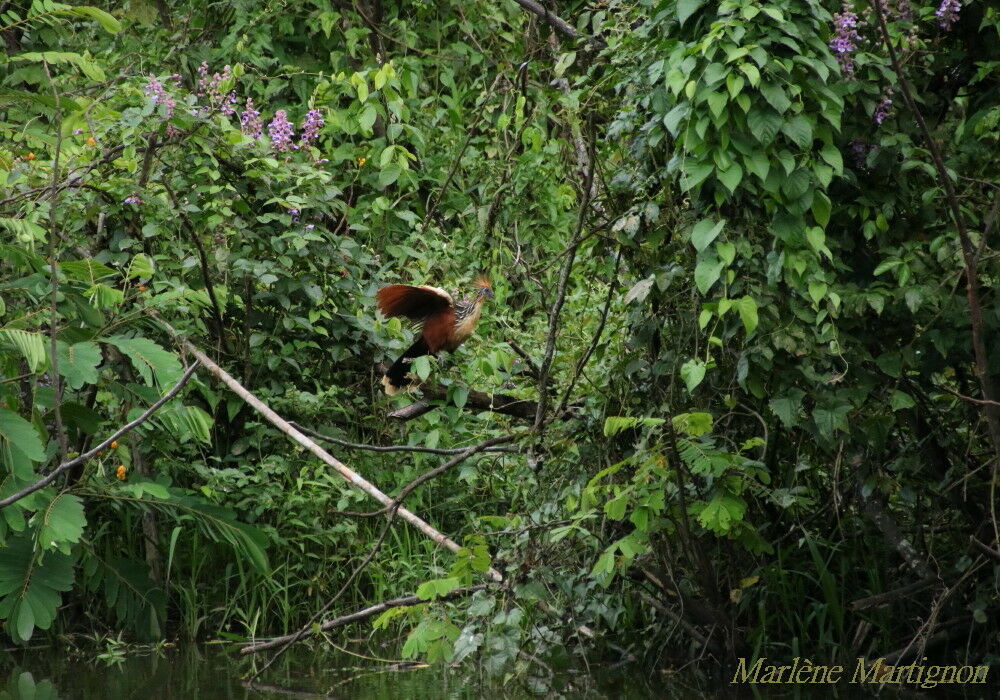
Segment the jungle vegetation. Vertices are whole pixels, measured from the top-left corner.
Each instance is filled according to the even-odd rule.
[[[231,2],[135,0],[90,6],[43,0],[0,1],[0,621],[11,643],[123,634],[134,641],[227,639],[248,645],[299,631],[314,645],[340,640],[338,617],[388,600],[393,603],[348,628],[413,660],[469,664],[492,673],[545,674],[548,664],[612,658],[646,669],[725,665],[742,656],[998,662],[1000,382],[1000,9],[983,0],[719,0]],[[421,388],[386,398],[378,369],[409,345],[413,331],[376,313],[374,294],[385,283],[432,284],[464,296],[483,272],[495,289],[475,335],[453,354],[413,363]],[[247,402],[253,396],[389,498],[380,504]],[[449,549],[403,520],[400,504],[453,542]]]

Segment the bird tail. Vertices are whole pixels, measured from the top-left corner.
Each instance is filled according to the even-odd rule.
[[[420,337],[392,364],[383,377],[382,381],[386,394],[393,395],[397,393],[408,385],[407,376],[410,364],[414,358],[428,354],[429,350],[424,338]]]

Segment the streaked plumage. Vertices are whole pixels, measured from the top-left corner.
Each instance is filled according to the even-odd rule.
[[[396,360],[383,377],[383,385],[387,394],[394,394],[406,386],[408,368],[413,359],[425,355],[435,355],[441,351],[453,351],[471,336],[480,317],[484,300],[494,297],[492,289],[486,278],[477,278],[474,283],[477,290],[472,300],[455,302],[447,292],[439,288],[425,285],[414,286],[394,284],[381,288],[376,295],[378,307],[386,317],[403,317],[421,324],[420,334],[416,341]]]

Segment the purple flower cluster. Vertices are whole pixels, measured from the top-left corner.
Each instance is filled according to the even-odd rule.
[[[959,0],[942,0],[934,15],[939,19],[939,26],[946,30],[950,29],[953,24],[958,20],[958,16],[962,6]]]
[[[835,36],[829,41],[829,47],[834,53],[844,75],[850,77],[854,72],[854,67],[852,55],[857,49],[862,39],[857,30],[860,26],[857,14],[849,3],[844,3],[842,12],[834,15]]]
[[[268,134],[272,144],[273,149],[280,152],[297,149],[292,142],[294,135],[292,123],[288,120],[285,110],[277,110],[274,117],[268,125]]]
[[[210,77],[208,73],[208,63],[203,61],[198,70],[199,78],[196,95],[199,97],[207,97],[210,105],[213,107],[219,107],[223,105],[227,98],[224,98],[222,92],[222,85],[231,78],[231,69],[229,65],[224,66],[222,73],[213,73]],[[232,93],[232,103],[235,104],[235,93]]]
[[[300,147],[304,147],[311,141],[315,139],[324,122],[321,112],[315,109],[310,109],[307,114],[301,128]]]
[[[142,198],[137,194],[133,193],[127,197],[123,200],[124,203],[135,204],[139,204],[143,203]]]
[[[241,128],[242,133],[256,139],[262,135],[263,129],[263,125],[260,116],[260,112],[255,109],[251,98],[247,98],[244,110],[240,116]]]
[[[893,102],[891,98],[892,91],[889,91],[883,95],[873,114],[873,120],[877,125],[881,125],[885,119],[889,116]]]
[[[176,105],[175,98],[168,92],[163,84],[151,73],[144,88],[145,94],[152,99],[154,104],[163,104],[165,111],[165,118],[170,119],[173,115]]]

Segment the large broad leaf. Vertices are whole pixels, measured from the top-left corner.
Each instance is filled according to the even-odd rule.
[[[742,499],[727,493],[721,493],[714,496],[712,500],[703,506],[697,514],[698,521],[705,528],[719,535],[726,534],[732,527],[734,523],[741,520],[746,510],[746,504]],[[692,509],[697,510],[699,504],[695,504]]]
[[[95,384],[98,379],[97,367],[102,358],[100,347],[94,342],[82,342],[71,345],[62,341],[57,341],[57,354],[59,374],[66,378],[68,387],[72,389],[78,389],[87,384]]]
[[[229,509],[207,503],[198,498],[185,495],[177,489],[169,489],[169,498],[159,498],[150,493],[147,487],[142,495],[132,495],[135,491],[112,492],[107,495],[107,499],[134,504],[145,509],[154,509],[174,519],[194,525],[205,536],[214,541],[229,544],[238,555],[244,558],[259,572],[266,573],[269,567],[266,551],[267,537],[257,528],[238,521],[234,513]]]
[[[32,424],[17,414],[5,408],[0,408],[0,436],[8,441],[12,447],[20,451],[33,461],[40,462],[45,459],[44,446],[37,432]]]
[[[54,619],[61,600],[61,593],[70,589],[73,583],[74,573],[71,557],[59,552],[48,552],[39,558],[35,555],[33,538],[19,537],[10,539],[0,553],[0,618],[7,621],[5,627],[12,640],[18,644],[30,640],[35,628],[48,629]]]
[[[92,551],[83,564],[83,585],[93,594],[102,594],[108,607],[114,611],[119,624],[128,626],[143,639],[151,640],[162,638],[166,599],[162,587],[151,580],[145,563],[137,560],[117,557],[105,559],[97,551]]]
[[[176,383],[182,373],[180,363],[176,355],[166,350],[153,341],[147,338],[128,338],[120,336],[106,338],[106,342],[118,348],[122,353],[128,357],[147,384],[152,385],[154,377],[161,387],[166,388]]]
[[[87,523],[82,502],[76,495],[61,493],[55,495],[48,505],[36,512],[31,522],[37,529],[38,541],[43,549],[57,549],[65,554],[70,554],[70,544],[78,542]]]

